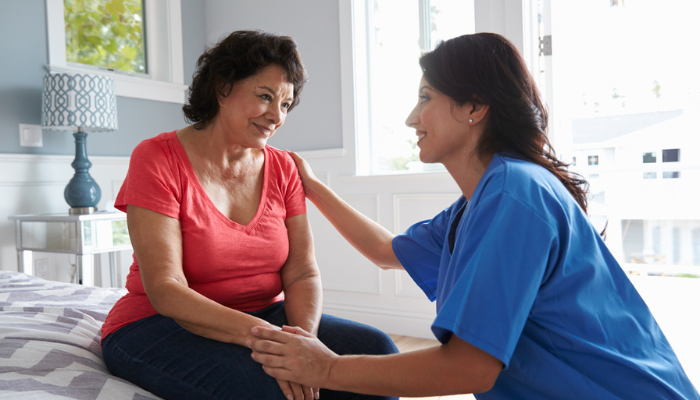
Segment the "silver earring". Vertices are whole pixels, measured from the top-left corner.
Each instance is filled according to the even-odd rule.
[[[469,119],[469,123],[473,123],[473,119]]]

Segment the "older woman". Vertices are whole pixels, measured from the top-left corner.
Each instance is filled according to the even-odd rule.
[[[244,346],[254,326],[274,327],[288,324],[303,327],[339,354],[380,354],[397,352],[391,339],[371,327],[321,314],[321,286],[306,210],[303,187],[291,156],[265,144],[284,123],[288,112],[296,106],[307,76],[292,38],[255,31],[233,32],[199,58],[188,103],[182,109],[193,125],[143,141],[133,152],[128,174],[116,199],[116,207],[126,212],[135,257],[126,284],[128,292],[115,306],[104,323],[102,345],[105,362],[112,373],[167,399],[219,398],[224,399],[308,399],[320,397],[318,389],[271,378],[251,358],[251,351]],[[328,391],[323,398],[379,398]]]

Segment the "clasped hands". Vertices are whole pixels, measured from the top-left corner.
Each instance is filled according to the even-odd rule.
[[[263,366],[264,371],[270,376],[280,380],[295,382],[301,385],[312,388],[329,387],[330,373],[339,356],[326,347],[318,338],[299,327],[284,326],[280,329],[275,329],[268,327],[258,326],[251,329],[251,333],[256,337],[245,342],[252,351],[252,358]],[[313,398],[319,398],[318,389],[314,389]]]

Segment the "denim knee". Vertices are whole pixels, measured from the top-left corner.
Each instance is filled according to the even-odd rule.
[[[328,347],[339,355],[360,354],[376,355],[397,353],[399,351],[390,337],[380,330],[371,326],[329,315],[324,314],[321,319],[318,334],[319,339]]]

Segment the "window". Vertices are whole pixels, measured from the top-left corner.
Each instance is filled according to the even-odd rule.
[[[680,149],[664,149],[662,152],[662,162],[679,162],[680,160]]]
[[[145,51],[143,0],[113,0],[98,2],[79,0],[64,0],[64,12],[66,47],[66,60],[70,63],[77,63],[81,66],[89,65],[111,70],[116,70],[129,73],[147,74]]]
[[[143,21],[146,31],[143,53],[144,57],[144,72],[148,74],[112,71],[113,67],[85,65],[71,61],[74,55],[67,55],[67,50],[73,54],[72,44],[74,39],[74,31],[65,32],[66,23],[74,23],[78,25],[75,29],[79,32],[88,30],[88,23],[73,16],[71,7],[64,7],[64,0],[46,0],[49,61],[47,68],[50,72],[99,74],[109,76],[115,79],[117,95],[122,96],[178,103],[184,103],[187,88],[184,84],[182,42],[182,25],[180,0],[144,0]],[[124,50],[125,46],[116,39],[114,44],[109,41],[109,35],[104,34],[107,40],[101,51],[113,51],[126,53],[129,59],[133,50]],[[112,8],[106,10],[110,15],[121,10],[120,4],[125,4],[125,10],[140,2],[140,0],[109,1]],[[65,1],[70,6],[83,1]],[[85,2],[88,4],[104,2]],[[140,51],[136,49],[137,56]]]
[[[670,3],[627,0],[623,2],[570,0],[565,7],[554,7],[552,0],[540,0],[540,13],[534,18],[540,31],[552,35],[553,55],[540,57],[538,68],[542,73],[543,93],[550,109],[550,135],[560,157],[570,160],[574,157],[587,157],[589,165],[598,165],[593,150],[602,162],[595,170],[599,178],[590,180],[593,207],[589,209],[592,221],[601,221],[600,229],[607,223],[606,244],[625,270],[658,275],[700,276],[700,241],[696,240],[700,226],[700,209],[697,205],[697,183],[700,179],[700,162],[689,156],[681,162],[680,152],[697,150],[697,128],[700,124],[700,78],[695,67],[700,60],[700,48],[684,46],[677,37],[700,37],[700,26],[693,19],[700,11],[700,3],[695,0],[680,0]],[[588,165],[569,167],[587,177],[591,177]]]
[[[417,101],[418,86],[421,76],[418,60],[422,52],[432,50],[439,41],[474,32],[474,1],[454,0],[355,0],[354,16],[367,16],[356,23],[355,36],[356,102],[358,106],[358,150],[361,160],[358,164],[358,172],[364,175],[408,171],[419,171],[444,170],[443,165],[423,164],[418,160],[415,131],[405,126],[404,122]]]
[[[663,179],[675,179],[680,177],[680,172],[676,171],[664,171],[662,177],[663,175]]]

